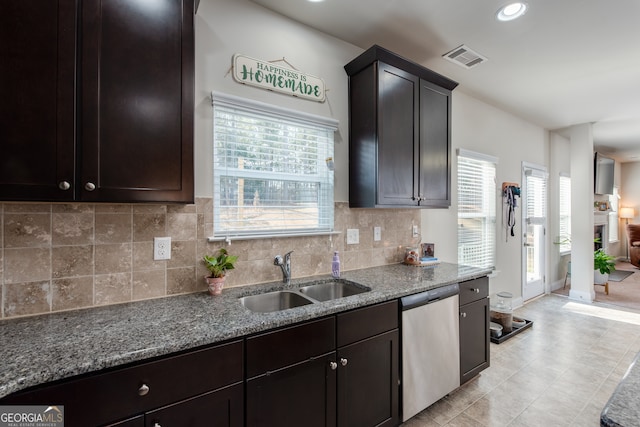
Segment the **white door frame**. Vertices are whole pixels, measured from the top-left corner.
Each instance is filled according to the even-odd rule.
[[[546,280],[546,265],[547,261],[546,250],[546,231],[548,227],[548,200],[545,200],[545,207],[544,218],[540,219],[543,231],[543,236],[539,242],[540,258],[539,256],[541,279],[541,285],[540,292],[529,295],[527,292],[527,246],[525,246],[525,238],[527,230],[526,198],[528,189],[526,185],[527,171],[530,170],[536,175],[544,177],[545,181],[545,188],[547,189],[545,197],[548,199],[548,174],[545,166],[527,162],[522,162],[522,188],[521,203],[522,207],[521,212],[521,260],[522,270],[521,285],[523,302],[543,294],[548,293],[548,284]]]

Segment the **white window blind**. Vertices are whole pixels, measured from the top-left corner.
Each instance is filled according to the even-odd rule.
[[[235,238],[255,238],[259,236],[316,234],[333,231],[334,209],[333,171],[328,167],[327,159],[333,157],[334,132],[337,128],[336,121],[226,95],[212,94],[213,103],[214,187],[214,237]]]
[[[619,204],[618,187],[614,186],[613,191],[613,195],[609,195],[609,200],[611,211],[608,215],[608,235],[609,233],[608,240],[611,243],[619,241]]]
[[[458,263],[483,268],[495,268],[496,239],[496,191],[496,167],[497,159],[481,154],[469,152],[465,150],[459,150],[458,157]]]
[[[567,253],[571,251],[571,178],[568,176],[559,176],[559,238],[558,240],[560,253]]]

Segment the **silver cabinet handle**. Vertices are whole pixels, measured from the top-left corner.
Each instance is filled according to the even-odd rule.
[[[337,363],[335,362],[330,362],[330,364],[329,364],[331,369],[334,370],[338,369],[337,368]]]
[[[461,312],[460,315],[461,317],[466,318],[467,315],[466,312]]]
[[[67,181],[60,181],[58,185],[59,189],[64,190],[69,190],[71,187],[70,183]]]
[[[87,182],[84,187],[86,191],[94,191],[96,188],[95,184],[91,182]]]
[[[346,366],[348,364],[348,360],[346,358],[342,358],[341,357],[340,362],[342,366]]]
[[[159,423],[155,422],[153,427],[162,427]]]
[[[149,386],[145,384],[143,384],[138,390],[138,395],[140,396],[144,396],[148,394],[150,390]]]
[[[480,293],[480,289],[478,288],[471,288],[471,291],[476,293]]]

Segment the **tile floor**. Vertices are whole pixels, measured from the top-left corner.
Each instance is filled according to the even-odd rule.
[[[402,425],[405,427],[466,426],[518,426],[533,427],[564,426],[599,427],[599,414],[635,356],[640,350],[640,312],[603,304],[582,304],[561,296],[549,295],[537,299],[516,310],[515,315],[534,321],[533,327],[500,344],[491,344],[491,366],[474,379]]]

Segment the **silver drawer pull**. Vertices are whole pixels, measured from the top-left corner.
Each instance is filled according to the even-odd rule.
[[[58,186],[60,190],[69,190],[71,187],[70,183],[67,181],[63,181],[59,182]]]
[[[341,357],[340,362],[342,366],[346,366],[348,364],[348,360],[346,358],[342,358]]]
[[[337,368],[337,363],[335,362],[330,362],[330,364],[329,364],[331,369],[334,370],[338,369]]]
[[[91,182],[87,182],[84,187],[86,191],[94,191],[96,188],[95,184]]]
[[[467,315],[466,312],[461,312],[460,315],[461,317],[466,318]]]
[[[480,293],[480,289],[478,288],[471,288],[471,291],[476,293]]]
[[[155,422],[153,427],[162,427],[159,423]]]
[[[145,384],[143,384],[138,390],[138,395],[140,396],[144,396],[148,394],[150,390],[149,386]]]

